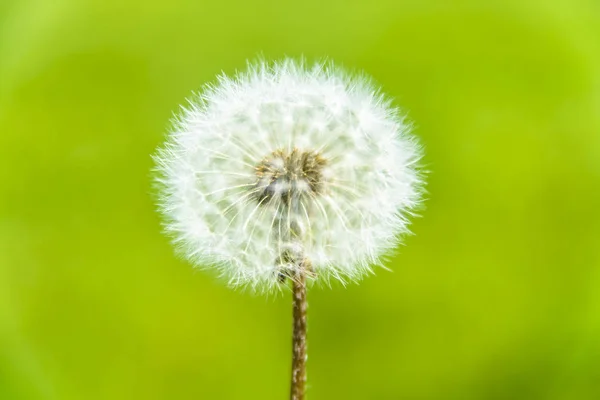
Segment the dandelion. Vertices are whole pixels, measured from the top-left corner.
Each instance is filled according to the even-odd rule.
[[[166,221],[166,230],[183,256],[198,266],[214,268],[232,286],[248,286],[258,291],[270,291],[291,281],[294,303],[294,358],[292,370],[292,399],[302,399],[304,393],[306,346],[306,281],[355,281],[367,274],[396,246],[401,235],[407,232],[408,220],[420,199],[421,178],[417,166],[421,150],[410,133],[410,126],[384,96],[364,77],[353,77],[331,65],[319,64],[312,66],[290,60],[277,63],[258,62],[232,78],[222,75],[216,84],[206,86],[177,119],[166,143],[155,156],[161,195],[160,207]]]

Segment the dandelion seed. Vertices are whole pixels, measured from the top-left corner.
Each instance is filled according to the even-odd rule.
[[[354,281],[369,273],[385,254],[396,246],[401,235],[407,231],[408,217],[419,201],[421,183],[416,165],[421,153],[403,118],[367,79],[351,77],[333,66],[320,64],[310,67],[301,62],[286,60],[275,64],[260,62],[232,78],[221,76],[217,84],[206,87],[179,116],[166,143],[156,156],[161,190],[161,208],[166,220],[166,228],[183,255],[197,266],[214,267],[232,286],[245,285],[261,291],[277,288],[282,273],[293,274],[293,264],[280,263],[282,252],[290,248],[302,248],[297,252],[311,261],[314,280],[342,279]]]

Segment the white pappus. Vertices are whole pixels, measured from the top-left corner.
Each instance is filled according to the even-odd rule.
[[[197,266],[214,268],[233,286],[249,286],[260,291],[272,289],[288,277],[293,277],[300,264],[310,265],[309,277],[316,280],[358,280],[380,263],[381,257],[397,245],[400,235],[407,232],[408,218],[420,200],[422,181],[418,166],[421,150],[403,117],[366,77],[354,77],[330,64],[318,63],[311,67],[304,62],[287,59],[276,63],[260,62],[249,64],[248,70],[233,77],[220,76],[216,84],[204,87],[177,118],[167,140],[155,156],[161,211],[164,215],[166,230],[183,256]]]

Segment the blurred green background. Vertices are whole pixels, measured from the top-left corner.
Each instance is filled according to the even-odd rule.
[[[430,171],[427,206],[398,254],[388,263],[394,272],[381,271],[358,285],[310,291],[309,399],[528,399],[584,400],[600,398],[600,1],[497,1],[306,0],[302,1],[0,0],[0,399],[286,399],[290,364],[291,305],[288,295],[265,297],[233,291],[176,259],[160,228],[151,197],[150,155],[163,139],[170,117],[189,94],[223,70],[230,74],[260,53],[269,58],[305,55],[310,61],[326,56],[338,63],[371,74],[409,113],[426,148],[425,162]]]

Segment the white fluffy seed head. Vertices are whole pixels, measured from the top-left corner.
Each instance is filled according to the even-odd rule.
[[[165,227],[182,255],[198,266],[215,268],[233,286],[248,286],[263,291],[275,288],[285,277],[295,275],[300,259],[309,261],[312,266],[311,276],[317,280],[356,280],[369,273],[382,257],[396,246],[401,235],[407,232],[408,218],[419,202],[422,183],[417,166],[421,152],[403,118],[366,78],[350,76],[331,65],[317,64],[311,67],[299,62],[285,60],[278,63],[258,62],[232,78],[222,75],[215,85],[206,86],[177,119],[166,143],[155,156],[160,190],[160,208],[165,218]]]

